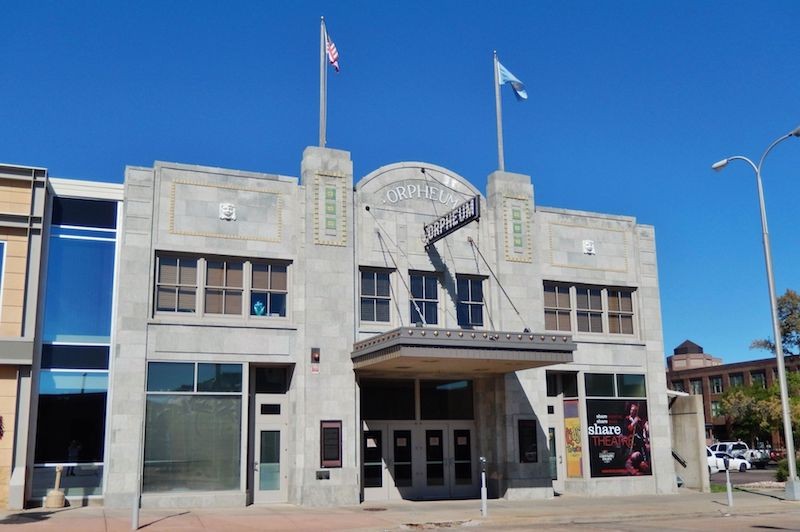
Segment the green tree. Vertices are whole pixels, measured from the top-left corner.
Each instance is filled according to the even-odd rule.
[[[782,432],[782,412],[778,382],[766,389],[758,385],[734,387],[726,391],[721,398],[721,412],[727,419],[733,436],[753,444],[756,439],[767,439],[772,431]],[[790,412],[793,427],[800,427],[800,373],[792,372],[787,375],[788,392],[790,404]],[[796,429],[794,433],[796,443],[799,435]]]
[[[782,343],[784,354],[794,355],[800,353],[800,295],[792,290],[788,289],[783,295],[777,298],[777,312],[781,330]],[[763,349],[774,353],[775,349],[774,339],[762,339],[751,342],[751,349]]]

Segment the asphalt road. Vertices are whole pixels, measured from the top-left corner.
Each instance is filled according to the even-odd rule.
[[[777,466],[774,464],[769,464],[765,470],[754,468],[742,473],[735,471],[730,471],[731,485],[736,485],[745,484],[762,481],[775,481],[775,473]],[[726,485],[726,476],[724,470],[710,476],[710,483],[717,484]]]

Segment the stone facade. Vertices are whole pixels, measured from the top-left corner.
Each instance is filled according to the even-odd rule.
[[[458,424],[460,438],[473,438],[469,489],[477,485],[478,455],[486,458],[491,495],[516,499],[552,497],[555,490],[601,495],[675,492],[675,482],[667,404],[654,229],[628,217],[537,207],[530,177],[503,171],[490,174],[485,197],[466,179],[446,169],[425,163],[409,162],[381,167],[355,183],[349,152],[309,146],[303,154],[299,178],[159,162],[152,168],[128,167],[125,178],[125,204],[119,272],[119,293],[110,379],[104,502],[109,507],[129,506],[141,481],[148,362],[240,363],[244,371],[239,490],[144,493],[142,503],[149,506],[242,505],[253,501],[257,477],[252,472],[256,417],[251,372],[257,367],[291,367],[291,381],[279,404],[288,412],[280,441],[287,454],[281,464],[286,502],[319,506],[354,504],[365,498],[402,495],[403,490],[377,490],[365,485],[363,453],[370,448],[366,431],[388,431],[436,429],[422,417],[404,425],[361,419],[361,379],[413,380],[418,391],[423,379],[465,378],[458,366],[434,373],[422,371],[372,374],[368,369],[355,373],[351,359],[354,343],[413,324],[409,314],[409,272],[430,272],[438,277],[438,320],[428,328],[459,329],[461,275],[481,283],[482,331],[516,331],[544,335],[569,335],[577,346],[571,363],[500,374],[473,373],[474,419]],[[652,475],[592,478],[587,430],[581,431],[583,477],[566,479],[564,468],[564,440],[563,393],[547,393],[550,378],[575,379],[582,428],[587,426],[585,373],[642,375],[646,386]],[[156,312],[157,258],[163,254],[234,258],[246,261],[280,261],[289,265],[286,315],[254,320],[251,312],[229,316]],[[603,291],[603,332],[580,332],[576,323],[581,310],[570,305],[571,329],[550,332],[545,321],[545,283],[556,283],[573,291],[589,286]],[[481,218],[427,248],[422,240],[423,226],[474,195],[479,197]],[[361,270],[388,272],[391,292],[387,319],[361,320]],[[614,288],[626,289],[633,302],[630,333],[609,333],[609,299]],[[341,467],[321,468],[321,423],[329,419],[341,423]],[[525,420],[535,421],[537,457],[529,462],[520,462],[518,429]]]

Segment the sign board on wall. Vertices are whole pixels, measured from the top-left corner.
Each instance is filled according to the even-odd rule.
[[[588,399],[586,403],[587,409],[587,429],[589,445],[591,477],[597,477],[651,475],[649,426],[646,400]]]
[[[428,246],[450,234],[473,221],[478,220],[480,216],[480,204],[478,195],[469,199],[446,214],[440,217],[433,222],[424,226],[423,243]]]
[[[578,399],[564,401],[564,418],[566,457],[566,472],[568,478],[583,478],[582,459],[581,430],[578,403]]]

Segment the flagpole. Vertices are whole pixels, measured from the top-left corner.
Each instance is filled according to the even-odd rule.
[[[324,21],[324,17],[321,17],[320,34],[320,119],[319,142],[319,147],[325,147],[326,141],[326,75],[327,71],[325,61],[325,38],[326,34]]]
[[[497,133],[498,157],[498,168],[500,171],[504,171],[504,158],[503,143],[502,120],[502,116],[499,79],[498,63],[496,51],[494,51],[494,80],[496,111]]]

